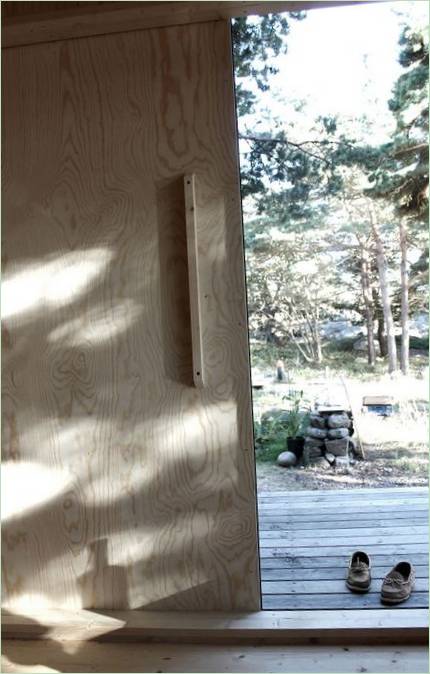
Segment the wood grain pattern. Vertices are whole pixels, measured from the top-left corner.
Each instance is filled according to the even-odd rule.
[[[76,644],[70,650],[55,642],[30,642],[8,641],[3,643],[2,671],[23,673],[58,672],[158,672],[256,672],[260,673],[316,672],[332,674],[362,671],[371,672],[412,672],[416,674],[428,672],[428,649],[424,646],[356,646],[345,647],[310,646],[304,647],[275,645],[269,646],[237,645],[219,646],[170,644],[134,644],[132,649],[129,644],[106,644],[94,643]]]
[[[56,640],[60,642],[93,640],[138,642],[143,641],[153,641],[191,643],[255,643],[257,638],[259,643],[304,644],[315,643],[316,638],[320,644],[359,643],[369,644],[382,643],[428,643],[428,611],[424,609],[410,609],[406,607],[401,611],[396,608],[361,609],[308,611],[262,611],[250,613],[200,612],[109,611],[36,609],[32,607],[25,613],[3,612],[3,638],[40,639]]]
[[[84,37],[159,27],[223,20],[238,16],[263,15],[272,12],[287,12],[355,4],[362,4],[365,0],[317,0],[310,2],[298,0],[274,2],[259,2],[243,0],[238,2],[212,1],[197,2],[193,1],[133,2],[2,2],[2,46],[8,47],[74,38]],[[22,8],[14,7],[23,4]],[[376,2],[384,0],[370,0]]]
[[[257,610],[260,604],[257,551],[256,514],[242,240],[229,27],[222,22],[123,34],[6,50],[3,59],[4,182],[3,251],[4,330],[3,381],[3,479],[10,485],[9,516],[3,527],[3,586],[6,607],[36,606],[205,610]],[[187,172],[198,175],[196,198],[200,219],[206,388],[197,391],[190,381],[191,351],[182,175]]]

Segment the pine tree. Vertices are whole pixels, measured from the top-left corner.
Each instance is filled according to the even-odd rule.
[[[428,134],[429,129],[428,94],[429,60],[427,29],[413,30],[408,27],[403,30],[399,42],[401,49],[399,61],[405,70],[394,85],[392,97],[388,104],[396,119],[396,128],[392,143],[385,147],[385,158],[380,167],[370,178],[375,183],[374,194],[392,198],[400,214],[422,220],[427,219],[428,205],[429,163]]]
[[[400,358],[402,372],[406,375],[409,370],[409,273],[408,251],[412,236],[421,235],[428,217],[429,162],[428,133],[429,129],[428,92],[429,61],[428,38],[427,28],[421,30],[405,27],[400,37],[399,44],[401,48],[399,62],[405,70],[394,85],[392,98],[389,102],[389,107],[396,119],[396,128],[392,143],[385,148],[385,157],[371,178],[374,183],[373,194],[387,198],[394,202],[398,215],[398,233],[401,256],[400,271],[400,281],[402,340]]]

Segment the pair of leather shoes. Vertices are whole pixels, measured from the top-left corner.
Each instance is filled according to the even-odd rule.
[[[415,572],[413,567],[408,561],[402,561],[397,564],[385,577],[382,583],[381,590],[381,602],[385,604],[394,605],[402,602],[408,599],[412,592],[415,580]],[[371,565],[369,557],[365,552],[357,551],[351,556],[346,583],[347,587],[353,592],[361,593],[365,593],[369,591],[371,583]]]

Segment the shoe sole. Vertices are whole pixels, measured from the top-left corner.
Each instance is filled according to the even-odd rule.
[[[381,596],[381,603],[389,605],[394,605],[402,603],[410,598],[411,594],[410,592],[410,594],[403,598],[399,599],[391,599]]]
[[[349,590],[355,593],[362,594],[363,594],[368,592],[370,588],[370,584],[368,587],[364,588],[365,587],[360,587],[353,585],[349,584],[347,580],[346,582],[346,585]]]

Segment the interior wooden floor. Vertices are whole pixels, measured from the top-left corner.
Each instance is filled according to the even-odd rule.
[[[353,672],[386,673],[408,672],[415,674],[428,671],[428,649],[424,646],[282,646],[220,645],[192,644],[158,644],[34,641],[5,640],[2,644],[2,672],[38,673],[45,672],[181,672],[185,673],[202,672],[260,672],[344,673]]]
[[[312,610],[385,609],[380,602],[380,588],[383,577],[398,561],[408,560],[415,566],[417,578],[414,592],[406,602],[398,606],[400,621],[402,609],[428,608],[428,490],[424,488],[392,488],[388,489],[354,489],[330,491],[263,492],[259,494],[259,520],[263,605],[263,609],[280,610]],[[346,570],[350,555],[355,550],[364,550],[371,556],[373,581],[369,594],[356,595],[347,590],[345,583]]]

